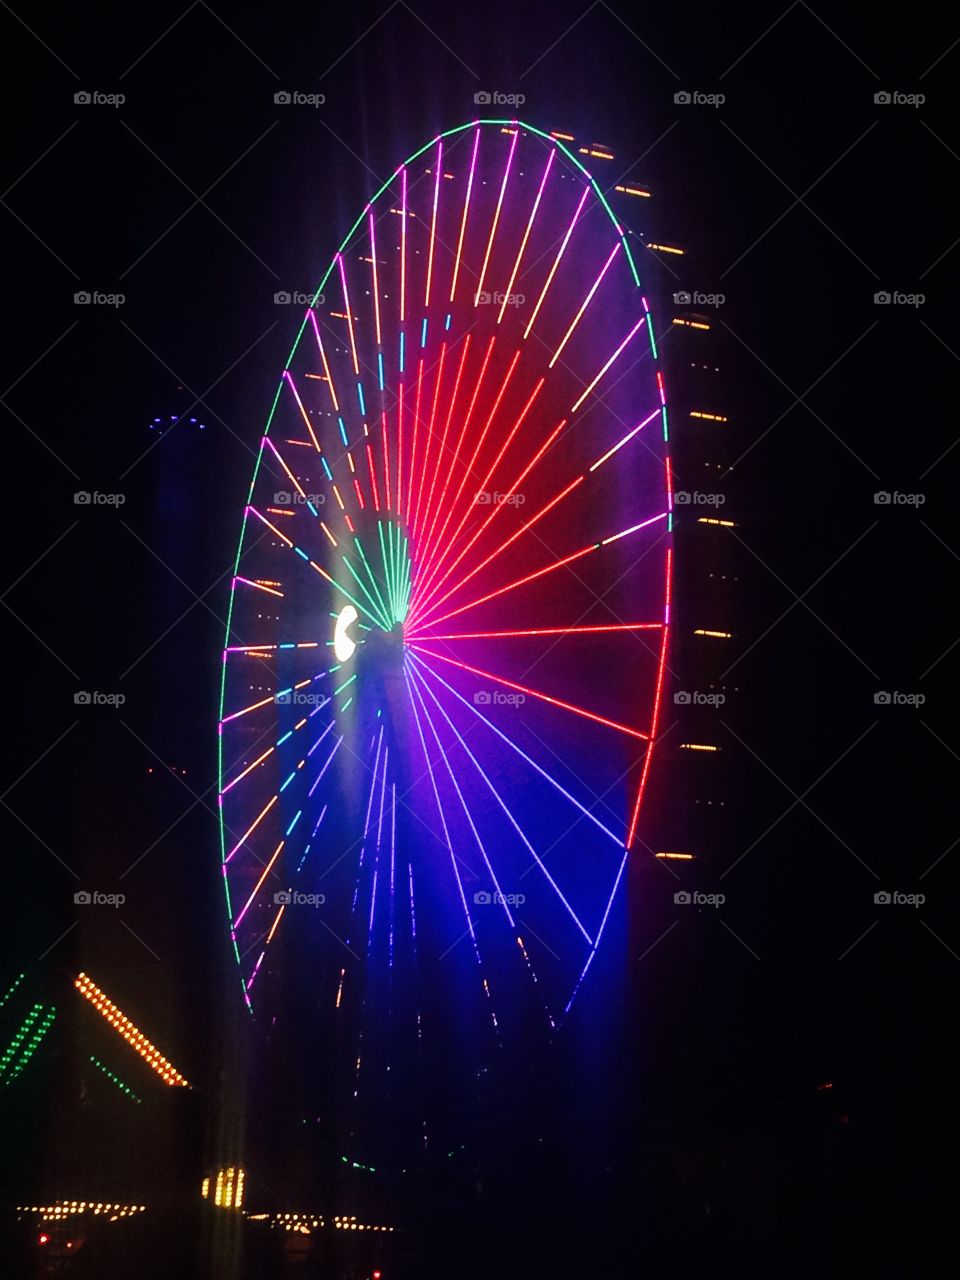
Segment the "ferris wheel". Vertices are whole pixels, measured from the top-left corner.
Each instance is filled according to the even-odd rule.
[[[243,515],[223,658],[219,734],[222,864],[231,932],[245,1000],[252,1011],[271,1010],[285,965],[302,965],[317,1000],[336,1012],[354,1010],[368,1052],[403,1020],[422,1034],[423,991],[433,1012],[448,1002],[452,1020],[475,1018],[493,1040],[537,1017],[557,1027],[585,985],[646,820],[643,804],[656,744],[669,631],[672,502],[666,403],[653,323],[627,239],[598,184],[563,140],[516,120],[477,120],[441,134],[400,164],[350,227],[306,311],[274,396]]]

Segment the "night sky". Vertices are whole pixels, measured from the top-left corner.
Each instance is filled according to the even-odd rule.
[[[440,131],[473,118],[479,90],[525,95],[520,118],[610,146],[617,158],[598,178],[644,180],[653,190],[646,230],[689,251],[679,266],[645,255],[639,266],[660,309],[679,288],[725,295],[714,316],[724,409],[730,417],[733,588],[726,599],[734,699],[717,717],[730,817],[688,884],[727,896],[719,917],[674,908],[675,881],[655,864],[633,870],[627,1054],[609,1067],[621,1130],[605,1194],[634,1211],[657,1176],[645,1150],[764,1143],[795,1171],[812,1158],[803,1138],[824,1130],[824,1180],[837,1173],[864,1233],[936,1217],[933,1148],[956,1143],[956,1051],[951,1025],[960,963],[956,910],[956,787],[960,747],[948,689],[956,668],[955,395],[933,392],[957,370],[954,191],[960,147],[950,110],[958,52],[947,15],[930,7],[882,16],[874,6],[635,6],[547,4],[211,7],[199,0],[189,7],[3,8],[5,334],[1,384],[7,449],[2,629],[7,660],[2,827],[7,868],[0,987],[23,969],[50,985],[86,968],[126,994],[168,1055],[215,1094],[217,1046],[235,1014],[217,855],[215,753],[217,679],[232,561],[257,440],[300,317],[276,292],[311,292],[347,227],[398,162]],[[1,1181],[9,1200],[55,1161],[58,1125],[40,1095],[29,1095],[30,1132]],[[692,803],[675,778],[660,776],[649,800],[665,816]],[[127,895],[122,909],[74,906],[79,888]],[[589,1075],[580,1098],[555,1095],[591,1118],[599,1082]],[[122,706],[75,704],[79,690],[123,696]],[[322,106],[275,104],[275,93],[323,94]],[[122,305],[74,303],[79,291],[123,296]],[[721,105],[675,102],[678,92],[724,95]],[[926,895],[920,907],[874,900],[892,892]],[[678,608],[697,615],[678,562]],[[122,503],[75,503],[78,491],[122,496]],[[536,1186],[526,1185],[529,1206],[547,1220]],[[126,99],[74,104],[79,91]]]

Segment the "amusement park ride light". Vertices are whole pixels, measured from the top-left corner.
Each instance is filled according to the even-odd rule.
[[[333,644],[335,656],[338,662],[343,663],[351,658],[356,648],[356,644],[348,634],[349,627],[358,620],[359,614],[353,605],[347,604],[337,617],[334,630],[334,637]]]

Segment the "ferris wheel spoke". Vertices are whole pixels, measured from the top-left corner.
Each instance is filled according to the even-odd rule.
[[[621,247],[619,240],[614,246],[611,252],[571,323],[565,333],[563,338],[548,363],[548,369],[552,369],[555,365],[594,296],[602,283],[604,278],[612,265]]]
[[[478,565],[433,605],[435,609],[525,532],[582,483],[585,477],[581,475],[571,482],[529,519],[512,535],[503,542]],[[425,611],[454,570],[465,557],[506,504],[502,503],[492,503],[490,512],[457,557],[446,569],[442,577],[434,583],[432,591],[421,600],[421,610]],[[564,418],[548,437],[532,460],[505,492],[509,494],[517,493],[519,486],[553,442],[566,423]]]
[[[232,924],[232,928],[236,930],[242,922],[250,907],[256,899],[267,877],[271,873],[276,862],[285,845],[285,841],[281,840],[266,864],[255,886],[246,903]]]
[[[524,252],[526,248],[552,165],[557,153],[552,148],[549,153],[540,183],[509,280],[505,290],[497,320],[498,327],[502,322],[505,310],[509,300],[513,295],[512,291]]]
[[[454,303],[457,282],[460,268],[469,207],[475,174],[480,137],[480,127],[475,129],[473,148],[469,170],[453,271],[449,299],[450,303]]]
[[[624,841],[607,828],[595,815],[509,737],[452,686],[427,662],[415,653],[411,653],[412,659],[476,717],[489,728],[517,754],[529,764],[532,768],[573,805],[617,846],[623,849]]]
[[[427,536],[426,531],[433,502],[438,475],[442,470],[446,474],[445,460],[447,455],[447,439],[457,400],[464,367],[469,351],[471,336],[468,332],[463,342],[463,348],[452,391],[437,455],[437,460],[431,472],[431,483],[426,505],[420,524],[421,540],[427,546]]]
[[[451,509],[459,504],[464,488],[469,477],[475,475],[474,468],[477,458],[515,370],[521,354],[519,348],[514,354],[493,404],[482,429],[470,460],[466,467],[456,494],[451,505]],[[425,573],[422,582],[422,590],[426,587],[449,552],[470,514],[472,508],[472,504],[467,507],[459,524],[452,535],[445,541],[445,548],[433,562],[433,567]],[[429,558],[429,549],[426,549],[427,558]]]
[[[315,433],[313,427],[291,374],[287,368],[283,372],[283,376],[294,397],[310,438],[318,455],[323,452]]]
[[[401,168],[401,233],[399,318],[401,326],[406,322],[406,273],[407,251],[407,199],[408,191],[406,165]]]
[[[420,469],[417,499],[408,516],[411,526],[413,536],[416,540],[422,516],[421,507],[431,445],[434,434],[434,426],[448,343],[444,342],[441,346],[440,356],[437,366],[437,373],[429,419],[425,426],[426,434],[423,461]]]
[[[516,929],[516,924],[487,853],[485,846],[474,821],[472,813],[466,801],[448,757],[442,746],[435,726],[417,685],[413,684],[413,689],[444,764],[467,821],[497,894],[498,900],[503,909],[511,929]]]
[[[483,289],[494,240],[500,217],[507,185],[519,136],[519,130],[514,130],[505,166],[483,262],[474,296],[474,306],[477,306]]]
[[[457,859],[450,836],[433,766],[431,762],[412,684],[409,674],[405,669],[404,674],[411,707],[440,820],[446,847],[450,857],[455,880],[475,958],[481,973],[481,982],[488,998],[492,998],[486,979],[483,975],[483,966],[473,921],[469,908]],[[494,1014],[494,1024],[496,1027],[496,1019]]]
[[[469,467],[465,469],[460,488],[452,503],[446,505],[446,497],[449,486],[453,480],[460,453],[484,379],[496,339],[494,334],[490,339],[471,397],[467,411],[462,422],[456,445],[450,455],[450,464],[446,473],[434,521],[425,539],[425,546],[439,548],[443,543],[443,537],[447,528],[460,493],[469,473]],[[440,511],[446,507],[446,516],[434,540],[435,523]],[[429,565],[433,555],[432,550],[426,559],[420,558],[425,571]]]
[[[614,720],[600,716],[586,709],[484,670],[425,648],[422,643],[411,641],[411,648],[426,655],[519,692],[607,727],[644,741],[648,739],[648,734]]]
[[[485,783],[536,864],[583,936],[588,944],[593,946],[593,940],[584,927],[581,921],[524,832],[511,811],[469,747],[435,694],[418,671],[414,670],[414,678],[426,691],[456,737],[464,751]]]
[[[435,165],[433,203],[428,254],[424,303],[425,310],[429,307],[433,268],[440,184],[442,176],[442,167],[443,145],[442,138],[437,138],[437,153]]]
[[[667,513],[664,512],[599,541],[591,544],[538,570],[468,603],[433,620],[432,625],[436,625],[479,605],[538,579],[565,566],[575,562],[603,547],[650,526],[666,518]]]
[[[523,334],[524,340],[528,337],[561,261],[579,218],[590,190],[590,186],[585,186],[578,204],[545,282]]]
[[[461,633],[452,633],[425,636],[424,639],[432,642],[485,639],[534,637],[557,635],[565,637],[570,635],[615,632],[629,633],[646,630],[661,630],[664,624],[660,622],[640,622],[638,623],[591,625],[579,625],[551,628],[541,628]]]
[[[273,585],[271,585],[236,575],[232,582],[242,584],[274,596],[280,598],[284,598],[284,593]]]
[[[570,410],[572,416],[577,410],[601,379],[616,361],[640,329],[646,322],[646,316],[644,316],[634,326],[574,403]]]
[[[564,1017],[570,1012],[589,969],[595,956],[605,929],[613,903],[616,897],[629,856],[629,852],[625,851],[620,863],[593,946],[583,967],[564,1010]]]

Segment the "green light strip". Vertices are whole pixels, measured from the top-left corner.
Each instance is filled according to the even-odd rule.
[[[387,620],[385,629],[390,630],[389,614],[389,610],[380,592],[376,577],[366,557],[358,537],[354,536],[354,542],[369,576],[371,582],[379,600],[381,609],[381,615],[383,619]]]
[[[92,1054],[89,1059],[119,1090],[129,1097],[136,1103],[141,1103],[142,1099],[113,1072],[108,1068],[98,1059]]]
[[[20,973],[0,1001],[0,1009],[6,1004],[10,997],[17,989],[25,977],[25,973]]]
[[[49,1030],[56,1015],[56,1007],[50,1006],[44,1014],[45,1005],[37,1002],[31,1009],[21,1024],[0,1060],[0,1081],[5,1087],[18,1077],[29,1062]],[[6,1072],[6,1079],[2,1078]]]

